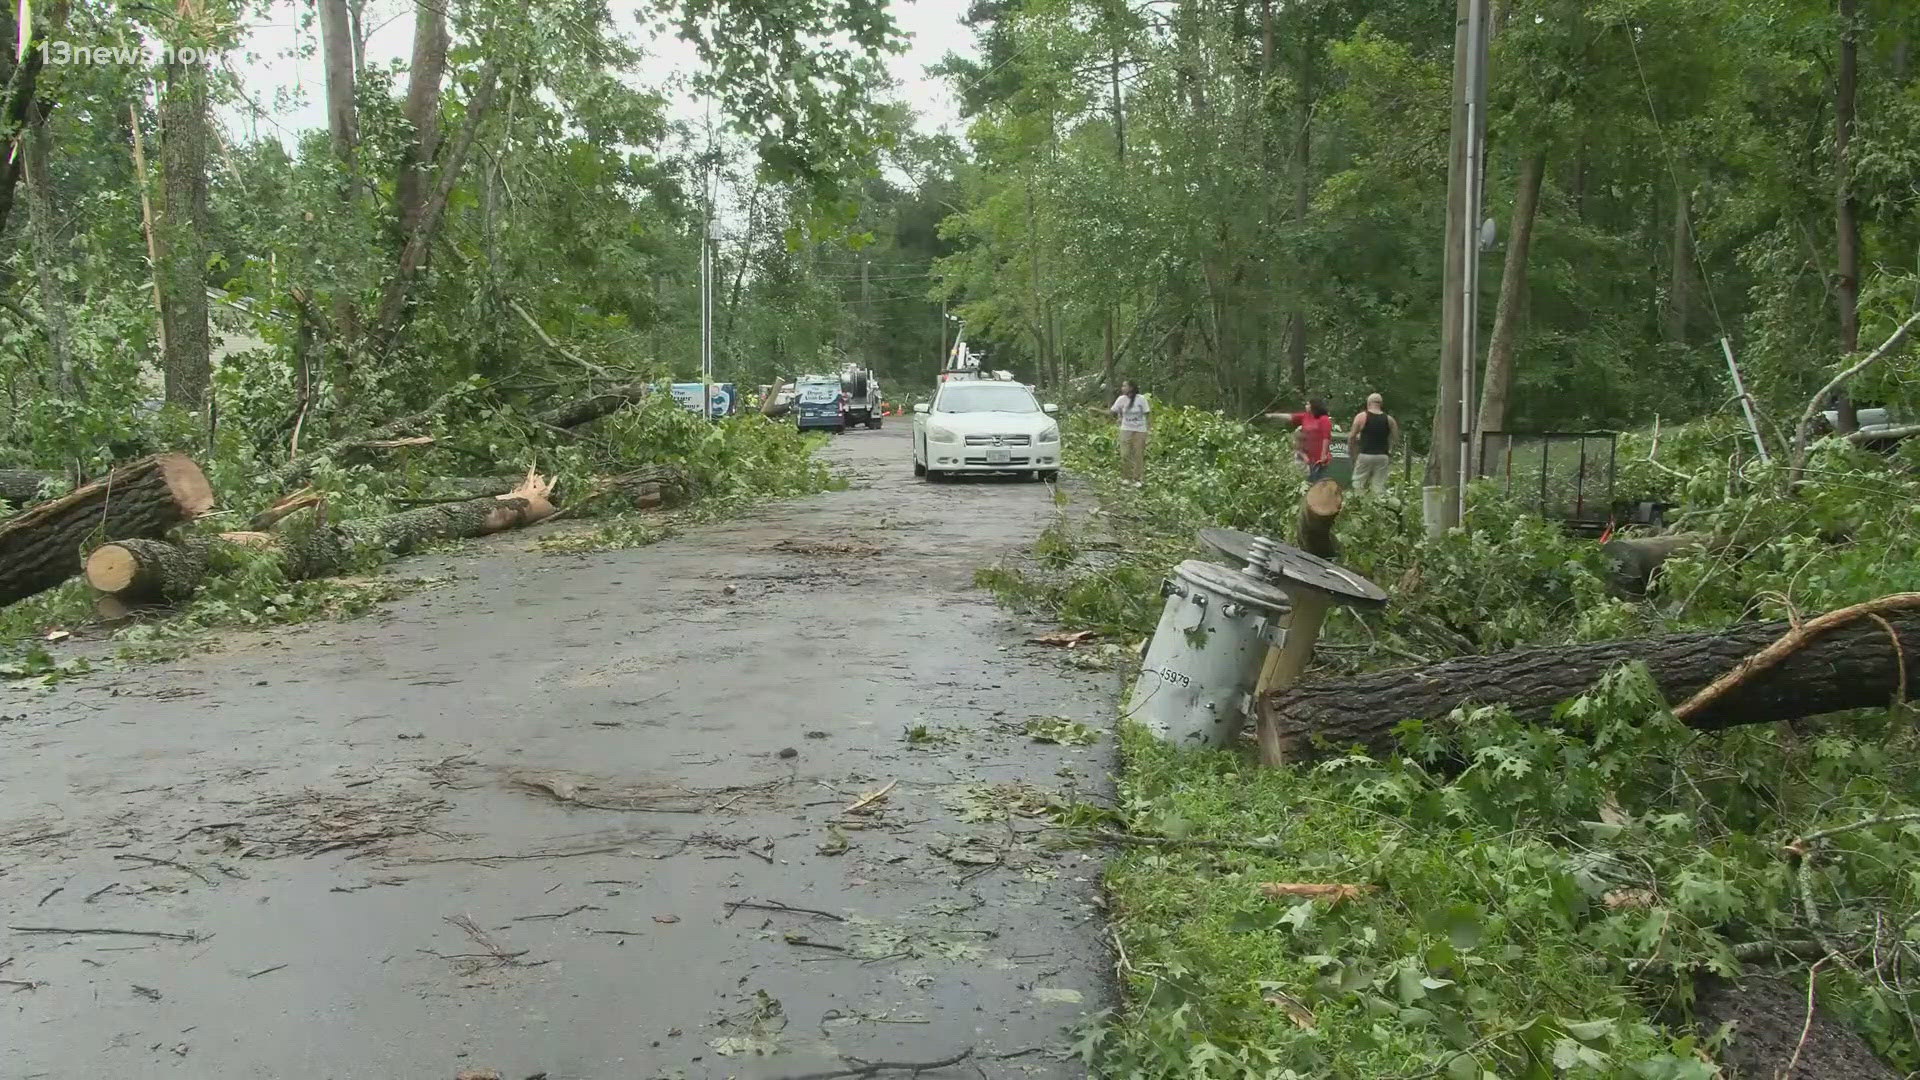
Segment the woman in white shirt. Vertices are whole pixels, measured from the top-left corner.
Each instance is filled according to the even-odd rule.
[[[1110,412],[1119,419],[1118,443],[1122,480],[1138,488],[1143,482],[1150,402],[1148,396],[1140,394],[1134,381],[1128,380],[1122,383],[1121,393],[1110,408]]]

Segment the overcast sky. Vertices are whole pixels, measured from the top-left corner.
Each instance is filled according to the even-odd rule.
[[[259,121],[245,108],[229,110],[227,124],[239,137],[277,136],[290,145],[298,130],[325,127],[324,76],[317,47],[308,59],[296,54],[318,32],[302,30],[298,10],[305,0],[276,0],[271,14],[253,27],[242,53],[229,61],[242,77],[248,95],[275,115]],[[972,36],[960,21],[967,7],[967,0],[892,0],[893,17],[909,38],[907,51],[889,60],[892,74],[902,85],[901,94],[919,115],[921,129],[960,131],[955,100],[943,81],[928,77],[924,69],[953,50],[972,55]],[[370,0],[367,9],[369,34],[367,62],[371,65],[406,59],[410,53],[413,24],[411,0]],[[697,63],[690,48],[676,39],[641,41],[636,5],[629,0],[609,0],[618,27],[656,59],[646,65],[655,86],[693,72]],[[675,98],[674,110],[680,118],[698,122],[704,113],[702,104],[683,94]]]

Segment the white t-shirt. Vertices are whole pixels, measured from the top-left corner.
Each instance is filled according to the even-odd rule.
[[[1148,417],[1151,407],[1148,396],[1144,393],[1135,395],[1130,404],[1126,395],[1118,396],[1109,410],[1120,418],[1119,428],[1123,431],[1131,431],[1144,432],[1148,430]]]

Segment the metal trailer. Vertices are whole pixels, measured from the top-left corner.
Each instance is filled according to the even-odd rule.
[[[1504,492],[1530,504],[1541,518],[1561,522],[1572,532],[1599,536],[1613,525],[1648,516],[1647,508],[1615,503],[1615,475],[1617,459],[1617,433],[1609,431],[1582,432],[1482,432],[1474,475],[1499,482]]]

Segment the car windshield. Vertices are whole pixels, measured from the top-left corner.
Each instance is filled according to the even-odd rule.
[[[1040,411],[1031,392],[1022,385],[967,384],[963,385],[950,385],[942,391],[934,408],[934,412],[949,413],[999,412],[1028,414]]]

